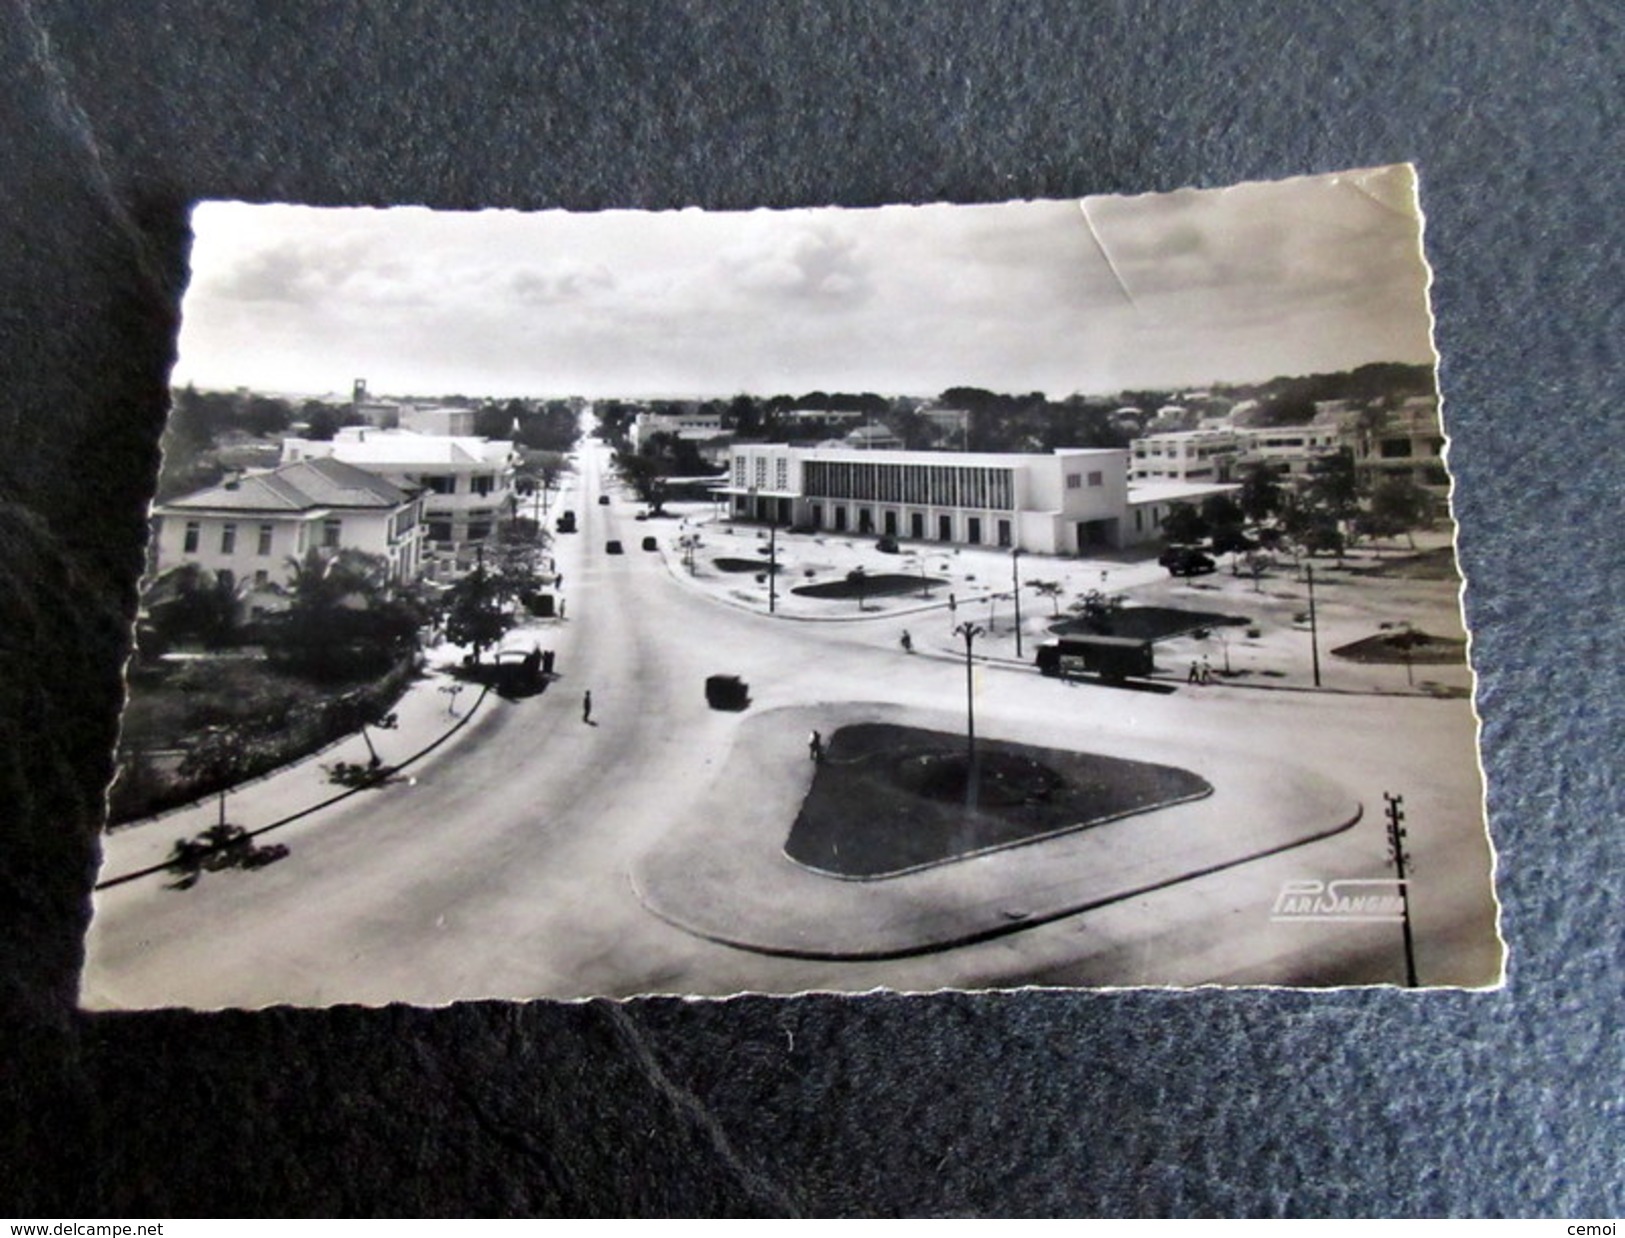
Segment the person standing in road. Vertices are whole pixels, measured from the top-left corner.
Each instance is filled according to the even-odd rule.
[[[808,747],[809,751],[809,758],[816,764],[822,763],[824,755],[824,748],[821,733],[815,729],[810,734]]]
[[[582,709],[582,721],[590,725],[592,722],[592,709],[593,703],[591,690],[587,690],[584,694]]]
[[[1194,659],[1190,664],[1187,680],[1187,684],[1200,684],[1200,666]]]

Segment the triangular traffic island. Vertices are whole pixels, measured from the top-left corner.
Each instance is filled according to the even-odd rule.
[[[889,878],[1211,795],[1213,786],[1197,774],[1169,765],[979,739],[973,757],[965,736],[904,726],[865,722],[840,728],[832,737],[783,849],[794,862],[830,876],[858,880]]]
[[[1218,873],[1349,830],[1362,816],[1360,797],[1336,781],[1275,755],[1188,741],[1157,742],[1103,732],[1085,753],[980,737],[979,792],[977,810],[964,812],[964,781],[953,765],[967,738],[950,730],[953,716],[875,701],[843,705],[844,723],[826,732],[822,763],[808,760],[807,735],[832,725],[831,706],[778,708],[746,717],[710,787],[628,871],[629,882],[649,913],[697,937],[762,954],[840,962],[900,958],[965,946]]]

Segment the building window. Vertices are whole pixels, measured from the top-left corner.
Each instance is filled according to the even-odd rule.
[[[220,553],[227,555],[233,554],[235,550],[236,523],[228,522],[222,525],[220,547]]]
[[[480,522],[471,522],[468,527],[468,541],[483,541],[490,535],[492,526],[489,522],[482,521]]]
[[[997,523],[998,545],[1002,548],[1008,548],[1012,545],[1011,532],[1011,521],[1001,518]]]
[[[273,530],[274,526],[270,524],[260,524],[258,531],[258,538],[257,553],[261,556],[269,556],[272,552]]]
[[[199,550],[200,538],[200,524],[196,521],[186,522],[183,547],[183,552],[189,554],[195,553]]]
[[[1093,471],[1088,473],[1087,478],[1087,484],[1091,487],[1099,487],[1103,485],[1103,471]]]
[[[969,517],[967,523],[967,541],[972,544],[981,544],[981,520],[977,517]]]
[[[1073,473],[1066,475],[1066,488],[1070,490],[1080,488],[1082,483],[1082,475]]]
[[[444,495],[455,494],[455,476],[427,476],[421,480],[427,490],[433,493]]]
[[[938,517],[938,534],[939,540],[947,542],[952,540],[952,519],[950,515],[943,514]]]
[[[482,496],[492,494],[495,478],[491,475],[484,474],[471,477],[470,493]]]
[[[341,543],[342,525],[340,520],[327,520],[323,522],[322,537],[322,547],[327,548],[338,548]]]
[[[1384,439],[1380,445],[1380,456],[1385,459],[1411,458],[1412,454],[1412,442],[1408,439]]]
[[[257,587],[265,587],[269,582],[269,574],[267,569],[256,569],[254,577],[255,583]]]

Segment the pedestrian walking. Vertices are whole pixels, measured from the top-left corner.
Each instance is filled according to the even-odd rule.
[[[1212,671],[1208,657],[1204,656],[1202,662],[1200,673],[1200,682],[1202,686],[1209,686],[1212,682]]]
[[[814,728],[810,734],[808,746],[810,760],[817,764],[822,763],[824,756],[824,749],[823,740],[820,732]]]
[[[900,643],[903,650],[907,653],[913,653],[913,643],[909,631],[905,629],[901,634]]]
[[[558,617],[562,622],[565,617],[566,601],[561,596],[558,600]]]
[[[592,712],[593,702],[591,690],[587,690],[584,694],[582,719],[584,723],[591,724],[592,720]]]
[[[1198,662],[1193,660],[1190,664],[1187,680],[1187,684],[1198,684],[1201,682],[1200,675],[1200,667]]]

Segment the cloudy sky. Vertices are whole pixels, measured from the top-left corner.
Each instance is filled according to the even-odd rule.
[[[931,395],[958,384],[1061,396],[1134,387],[1165,388],[1348,368],[1366,362],[1432,360],[1414,175],[1404,166],[1216,190],[1003,205],[727,213],[473,213],[202,204],[195,209],[191,283],[185,298],[175,382],[314,394],[344,391],[361,376],[375,393],[433,395],[718,395],[832,390]]]

